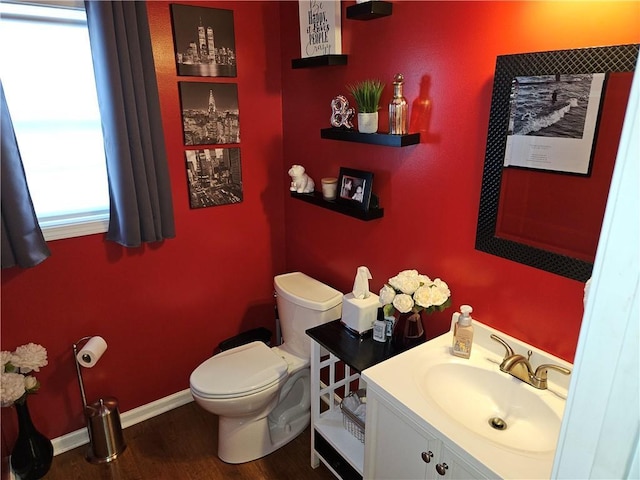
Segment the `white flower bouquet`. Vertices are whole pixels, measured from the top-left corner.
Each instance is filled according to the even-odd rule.
[[[39,372],[40,367],[44,367],[48,364],[47,357],[47,352],[45,348],[38,344],[31,343],[18,347],[14,352],[2,351],[1,356],[2,368],[0,386],[0,402],[2,407],[12,406],[15,403],[24,403],[28,394],[36,393],[40,387],[40,382],[33,376],[28,374],[33,371]]]
[[[431,313],[436,310],[442,311],[451,305],[451,293],[447,284],[439,278],[432,280],[426,275],[419,274],[417,270],[405,270],[389,279],[380,291],[379,300],[383,307],[385,316],[392,316],[396,310],[401,313],[418,312],[423,310],[427,313]]]

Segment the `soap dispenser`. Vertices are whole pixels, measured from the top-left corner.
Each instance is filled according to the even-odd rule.
[[[473,327],[471,314],[473,310],[471,306],[467,305],[462,305],[460,308],[460,313],[454,313],[453,317],[456,322],[454,326],[452,350],[453,355],[464,358],[469,358],[470,356],[473,340]]]

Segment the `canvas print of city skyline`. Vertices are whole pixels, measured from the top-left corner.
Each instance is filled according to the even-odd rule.
[[[190,199],[190,207],[194,209],[238,203],[243,201],[242,174],[240,152],[240,148],[217,148],[215,149],[189,150],[185,151],[186,157],[187,175]]]
[[[239,114],[237,84],[230,83],[178,82],[179,86],[183,121],[184,145],[226,144],[235,144],[240,142]]]
[[[237,65],[233,14],[233,10],[200,7],[172,4],[171,9],[175,55],[178,76],[226,77],[237,77]]]

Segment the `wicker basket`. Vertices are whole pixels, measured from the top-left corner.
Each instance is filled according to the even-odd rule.
[[[357,396],[361,403],[366,403],[366,389],[359,389],[358,391],[352,392],[339,404],[343,415],[343,425],[345,429],[363,443],[365,440],[365,422],[357,416],[349,408],[345,403],[346,398]]]

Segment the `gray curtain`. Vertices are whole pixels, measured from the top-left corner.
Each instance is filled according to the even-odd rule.
[[[110,220],[107,239],[129,247],[139,246],[143,242],[154,242],[175,237],[175,232],[170,182],[162,128],[158,92],[145,2],[101,1],[86,1],[85,5],[105,144],[110,196]]]
[[[1,119],[0,117],[1,135],[0,141],[1,147],[1,246],[1,264],[2,268],[18,266],[25,268],[36,266],[51,255],[45,241],[36,216],[27,184],[23,165],[1,81],[0,82]]]

